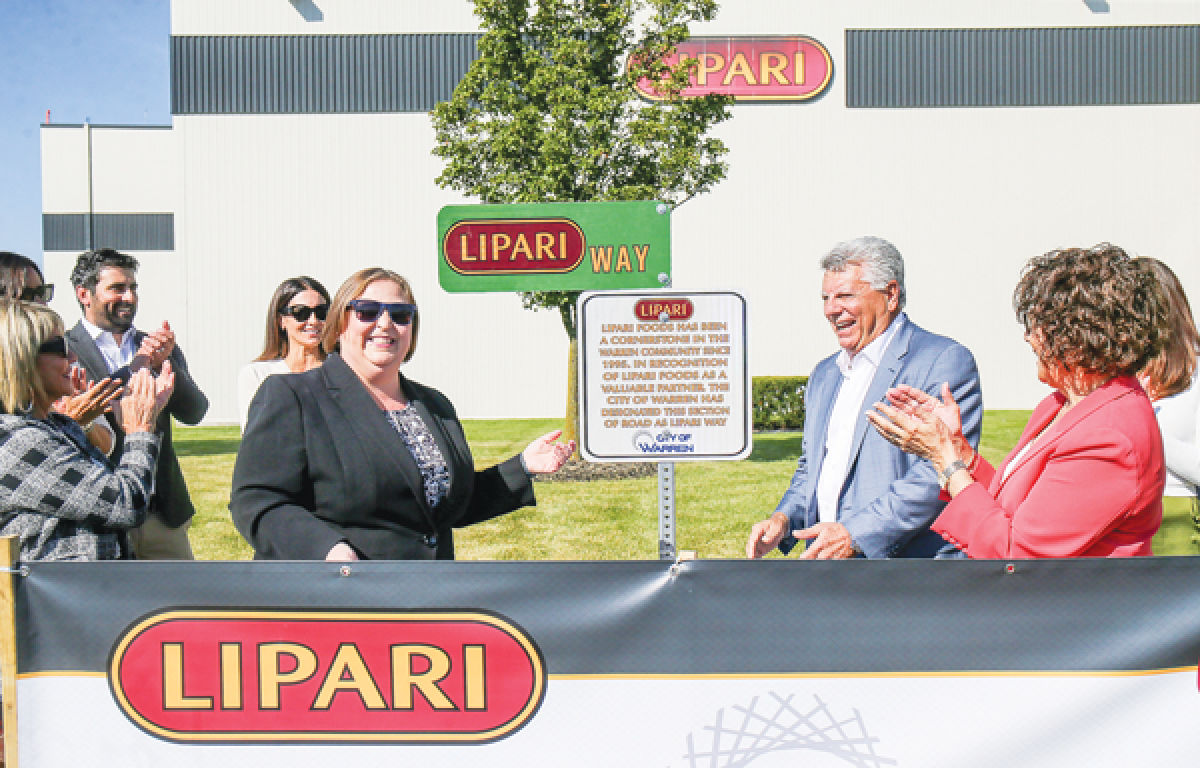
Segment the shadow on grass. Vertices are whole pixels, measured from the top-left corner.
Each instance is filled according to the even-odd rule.
[[[236,455],[241,441],[235,438],[218,439],[196,439],[174,440],[174,447],[177,456],[184,457],[226,455]]]
[[[766,433],[755,433],[754,438],[754,449],[746,461],[757,462],[770,462],[790,459],[795,460],[800,456],[803,436],[801,432],[771,432]]]

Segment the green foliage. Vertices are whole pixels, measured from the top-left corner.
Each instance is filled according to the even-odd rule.
[[[752,384],[753,427],[758,430],[771,429],[803,429],[805,417],[804,402],[808,377],[786,376],[773,376],[771,377],[753,377]]]
[[[686,58],[668,66],[664,58],[689,36],[688,23],[713,19],[718,8],[714,0],[473,0],[483,33],[478,56],[449,99],[431,112],[437,144],[432,152],[447,163],[436,182],[493,203],[661,200],[674,206],[708,190],[724,177],[726,146],[718,139],[706,136],[712,126],[729,118],[730,98],[719,94],[690,99],[679,97],[697,60]],[[578,292],[522,293],[525,308],[558,310],[569,337],[575,338],[574,302]],[[642,101],[632,86],[643,78],[658,84],[659,101]]]

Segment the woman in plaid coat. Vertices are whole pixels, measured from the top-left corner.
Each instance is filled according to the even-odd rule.
[[[22,301],[0,300],[0,535],[19,537],[21,561],[101,560],[129,558],[125,531],[143,523],[152,493],[160,438],[154,433],[156,416],[172,393],[174,380],[167,363],[157,380],[146,368],[131,376],[118,407],[127,436],[125,451],[115,469],[86,438],[85,427],[49,409],[57,399],[75,394],[72,372],[75,357],[67,345],[61,318],[50,309]]]

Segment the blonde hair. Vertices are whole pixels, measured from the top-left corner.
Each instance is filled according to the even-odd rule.
[[[63,334],[63,322],[57,313],[48,308],[28,302],[0,299],[0,411],[11,414],[31,409],[37,399],[45,399],[46,395],[37,367],[38,349],[45,341]]]
[[[322,345],[327,355],[339,350],[339,339],[346,327],[346,314],[349,303],[360,297],[373,282],[392,282],[408,297],[409,302],[416,306],[416,301],[408,281],[396,272],[380,267],[362,269],[350,276],[341,286],[333,298],[322,338]],[[411,341],[404,362],[408,362],[414,354],[417,344],[419,325],[419,313],[413,315],[411,322]]]

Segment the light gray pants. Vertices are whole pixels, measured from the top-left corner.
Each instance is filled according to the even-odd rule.
[[[191,520],[176,528],[169,528],[155,515],[149,515],[143,525],[129,532],[129,540],[136,557],[141,560],[195,560],[187,534]]]

